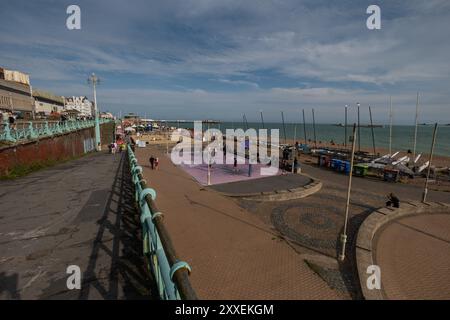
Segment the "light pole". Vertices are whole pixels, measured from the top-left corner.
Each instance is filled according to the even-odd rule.
[[[11,112],[12,113],[14,113],[14,108],[12,96],[12,93],[9,93],[10,102]]]
[[[356,124],[353,125],[352,143],[351,162],[350,166],[350,170],[348,184],[347,196],[346,205],[345,218],[343,232],[340,237],[341,245],[341,251],[339,255],[339,259],[340,261],[344,261],[345,257],[345,253],[347,238],[347,228],[349,212],[350,200],[351,189],[352,183],[352,179],[354,159],[355,150],[357,134],[356,128]]]
[[[90,77],[88,79],[88,83],[93,85],[94,102],[95,124],[95,135],[96,147],[96,151],[101,151],[100,129],[99,124],[99,113],[97,104],[96,93],[96,87],[100,80],[95,74],[96,73],[92,73]]]

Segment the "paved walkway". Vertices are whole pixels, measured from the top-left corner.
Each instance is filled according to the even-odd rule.
[[[375,262],[380,266],[381,270],[382,289],[385,297],[389,299],[450,299],[450,214],[423,214],[416,216],[411,216],[392,221],[382,230],[378,232],[375,240],[376,252]]]
[[[173,165],[162,147],[151,146],[146,148],[136,148],[136,154],[140,164],[144,169],[144,175],[149,185],[156,189],[158,207],[165,215],[165,221],[179,256],[190,264],[193,270],[191,277],[192,283],[199,297],[203,299],[337,299],[341,297],[307,266],[299,255],[284,241],[280,240],[277,232],[254,215],[243,209],[234,201],[217,193],[203,188],[189,175],[183,170]],[[152,154],[160,158],[160,170],[151,170],[147,161]]]
[[[148,283],[143,271],[141,243],[138,238],[140,226],[135,220],[135,214],[126,172],[127,168],[121,154],[113,155],[102,153],[91,155],[31,174],[26,177],[11,181],[0,181],[0,200],[1,204],[0,221],[0,299],[107,299],[150,298]],[[70,265],[78,265],[82,273],[82,289],[69,291],[66,286],[66,268]]]

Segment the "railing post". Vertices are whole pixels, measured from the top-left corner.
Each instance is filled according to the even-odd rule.
[[[18,141],[11,135],[11,130],[8,122],[6,122],[4,123],[5,127],[4,132],[3,136],[4,135],[3,139],[10,142],[14,142]]]
[[[32,139],[36,139],[37,137],[37,135],[35,131],[33,126],[33,122],[30,121],[29,123],[28,132],[28,136]]]
[[[44,128],[44,135],[52,135],[52,134],[49,128],[48,121],[45,121]]]

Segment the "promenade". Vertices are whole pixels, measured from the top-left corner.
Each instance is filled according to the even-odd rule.
[[[379,232],[374,240],[376,248],[376,262],[382,270],[383,297],[389,299],[450,299],[450,214],[433,214],[431,213],[406,217],[395,220],[388,224],[384,229]]]
[[[224,196],[221,192],[236,192],[263,191],[270,187],[279,188],[308,182],[308,178],[297,175],[278,176],[205,187],[183,169],[174,165],[166,154],[165,146],[154,145],[136,149],[136,154],[148,184],[157,191],[156,203],[164,216],[164,221],[179,257],[192,267],[191,281],[199,299],[341,299],[360,298],[354,256],[354,241],[360,225],[369,214],[384,205],[386,192],[395,192],[403,202],[420,198],[421,188],[409,185],[386,183],[355,177],[349,218],[347,257],[342,265],[335,260],[343,223],[347,176],[304,164],[302,170],[323,182],[323,189],[303,199],[261,202]],[[134,196],[125,153],[115,155],[99,152],[34,173],[22,178],[0,182],[0,199],[2,206],[0,217],[0,299],[155,299],[153,281],[145,271],[142,255],[141,225],[134,204]],[[448,298],[449,228],[448,216],[430,213],[426,216],[412,216],[394,221],[381,231],[377,240],[377,260],[383,271],[383,293],[386,298],[406,299],[427,298]],[[66,268],[71,265],[79,266],[82,273],[82,290],[68,290]],[[448,202],[448,192],[429,191],[429,201]],[[158,157],[160,162],[159,170],[151,170],[148,160],[151,155]]]
[[[158,193],[157,202],[161,210],[166,213],[166,221],[180,256],[191,264],[194,271],[191,277],[200,298],[314,298],[327,299],[333,296],[340,299],[361,298],[354,254],[354,242],[360,225],[369,214],[378,208],[384,207],[387,193],[394,192],[403,201],[417,201],[421,196],[422,189],[416,186],[390,183],[355,177],[353,185],[348,232],[347,260],[341,264],[335,260],[339,247],[339,238],[344,222],[347,176],[305,164],[302,171],[323,182],[322,190],[306,198],[280,202],[261,202],[223,196],[212,190],[232,192],[264,189],[270,179],[276,189],[279,183],[289,185],[290,175],[216,185],[209,188],[202,186],[182,168],[174,166],[166,155],[163,147],[153,146],[136,150],[139,161],[144,168],[144,175]],[[427,274],[427,270],[442,270],[442,262],[423,255],[421,267],[414,270],[418,276]],[[429,201],[448,202],[448,192],[429,191]],[[159,157],[161,164],[159,170],[151,170],[147,162],[150,155]],[[414,289],[419,297],[422,289],[426,292],[427,286],[418,286]],[[407,262],[414,263],[406,257],[395,262],[402,265]],[[422,234],[418,232],[410,236],[420,241]],[[395,276],[385,276],[384,281],[388,284]],[[398,250],[393,246],[388,250]]]
[[[333,290],[317,275],[310,269],[299,254],[286,242],[279,237],[279,233],[268,224],[263,223],[259,218],[245,210],[232,200],[200,185],[186,172],[173,164],[165,154],[165,147],[151,146],[146,148],[136,148],[136,155],[140,164],[144,169],[143,173],[149,185],[157,191],[156,201],[160,210],[165,214],[165,221],[180,259],[189,263],[193,270],[190,279],[199,299],[339,299],[343,297]],[[160,169],[151,171],[148,160],[152,154],[160,159]]]
[[[0,214],[0,299],[137,299],[141,298],[152,299],[151,288],[147,287],[150,282],[143,271],[142,250],[142,243],[139,238],[141,225],[137,219],[133,204],[133,196],[125,162],[125,154],[112,155],[104,152],[93,154],[34,173],[19,179],[8,181],[0,181],[0,200],[2,208]],[[66,270],[69,265],[78,265],[82,271],[81,290],[68,290],[66,284],[68,276]]]

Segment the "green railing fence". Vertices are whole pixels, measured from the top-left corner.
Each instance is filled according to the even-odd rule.
[[[9,123],[7,122],[0,124],[0,141],[15,142],[26,140],[37,139],[45,137],[52,136],[95,126],[95,120],[68,120],[63,122],[53,121],[34,121],[18,123],[11,127]],[[105,119],[99,119],[100,124],[106,123],[113,120]]]

